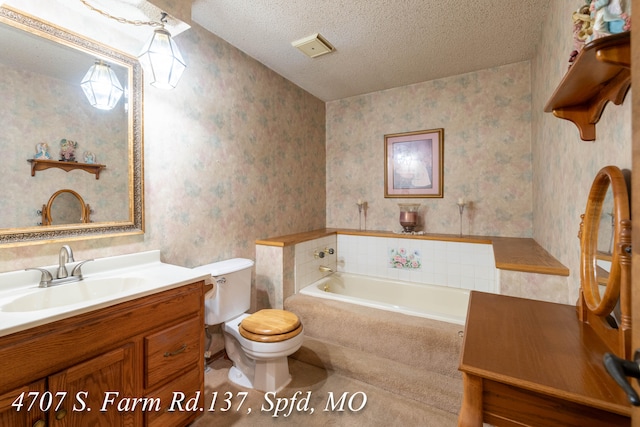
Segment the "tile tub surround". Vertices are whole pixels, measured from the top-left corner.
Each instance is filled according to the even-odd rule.
[[[499,286],[492,245],[446,241],[364,236],[338,235],[338,271],[418,283],[423,283],[495,293],[499,293]],[[399,258],[409,262],[396,263],[391,261]]]
[[[332,273],[324,272],[320,270],[320,266],[324,266],[336,271],[338,270],[337,264],[338,254],[338,242],[337,235],[331,235],[300,243],[295,245],[295,291],[296,293],[306,286]],[[321,258],[314,255],[327,249],[334,249],[334,254],[327,253]]]
[[[284,299],[323,276],[317,268],[321,264],[333,269],[332,258],[314,259],[313,252],[316,248],[324,249],[336,240],[336,270],[380,277],[391,277],[406,281],[419,282],[438,278],[441,282],[436,284],[479,290],[493,287],[492,292],[505,292],[510,295],[569,304],[568,282],[569,270],[531,238],[517,238],[486,236],[466,236],[438,234],[406,235],[383,231],[363,231],[328,228],[264,239],[256,241],[256,265],[258,289],[262,301],[277,305],[265,305],[260,307],[282,308]],[[414,242],[432,242],[424,245],[425,249],[419,251],[421,268],[398,269],[389,267],[390,250],[409,250],[422,247],[423,243]],[[393,245],[374,250],[372,244],[383,239],[395,241]],[[433,259],[448,258],[448,265],[444,269],[433,262],[429,266],[429,257]],[[378,257],[378,262],[371,268],[367,264],[372,256]],[[359,240],[363,246],[349,249],[349,244],[355,245]],[[350,250],[359,252],[346,258]],[[438,248],[444,248],[436,254]]]

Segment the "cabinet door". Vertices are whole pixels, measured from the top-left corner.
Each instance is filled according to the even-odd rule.
[[[0,396],[0,427],[27,426],[45,427],[45,413],[41,408],[42,397],[45,391],[45,381],[41,380],[28,385],[6,393]]]
[[[110,427],[125,426],[132,427],[139,424],[141,412],[133,407],[137,380],[134,375],[134,344],[127,345],[71,367],[59,373],[49,377],[49,389],[54,395],[58,392],[67,392],[67,398],[64,405],[56,410],[52,410],[49,415],[49,427],[74,427],[99,426]]]

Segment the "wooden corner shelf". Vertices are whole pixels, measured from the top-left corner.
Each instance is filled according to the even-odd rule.
[[[99,179],[99,176],[102,169],[106,168],[106,165],[100,164],[94,164],[74,162],[68,162],[52,160],[34,159],[28,159],[27,161],[31,163],[31,176],[35,176],[36,171],[40,171],[52,168],[57,168],[62,169],[67,172],[77,169],[83,170],[96,176],[96,180]]]
[[[553,94],[545,106],[544,112],[552,112],[557,117],[571,121],[578,127],[581,139],[585,141],[592,141],[596,139],[596,125],[608,101],[612,101],[616,106],[622,103],[631,84],[631,73],[630,32],[624,32],[595,40],[585,45]]]

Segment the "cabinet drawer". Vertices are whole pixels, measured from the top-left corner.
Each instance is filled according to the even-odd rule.
[[[145,421],[144,425],[148,427],[173,427],[186,425],[202,414],[201,408],[205,405],[203,391],[204,375],[195,367],[179,377],[174,381],[151,393],[148,397],[159,400],[162,403],[160,411],[150,411],[144,413]],[[181,406],[174,405],[174,411],[168,412],[174,399],[179,399],[183,396],[179,393],[184,393],[184,398],[181,402]],[[194,397],[198,400],[195,406]]]
[[[199,358],[204,358],[203,341],[204,326],[201,322],[200,317],[195,317],[150,335],[146,336],[144,340],[145,356],[145,388],[153,387],[171,378],[177,373],[187,368],[197,369]]]

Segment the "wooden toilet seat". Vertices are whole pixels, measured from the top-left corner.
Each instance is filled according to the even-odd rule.
[[[253,341],[262,342],[280,342],[297,336],[303,329],[302,325],[298,317],[293,313],[285,310],[273,309],[263,309],[243,319],[239,327],[240,334],[245,338]]]

